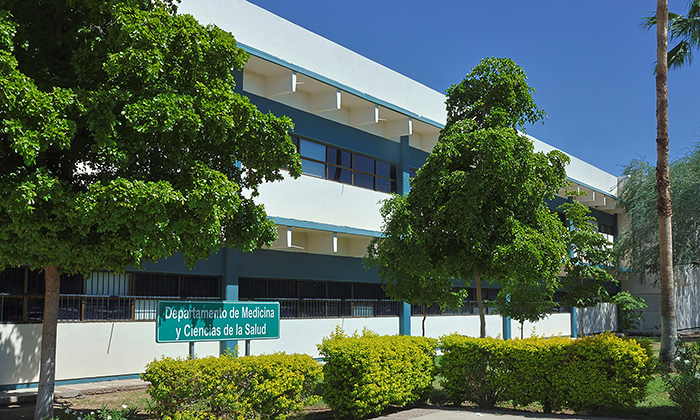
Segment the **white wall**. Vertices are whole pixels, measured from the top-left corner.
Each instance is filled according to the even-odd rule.
[[[259,188],[260,196],[255,200],[263,204],[268,215],[272,217],[281,217],[375,231],[381,231],[382,219],[379,210],[381,200],[389,198],[388,194],[314,177],[310,176],[304,176],[294,179],[285,174],[285,180],[262,184]]]
[[[571,336],[571,318],[569,313],[554,313],[535,323],[528,322],[526,321],[523,325],[523,336],[525,339],[534,335],[539,336]],[[520,338],[521,334],[521,326],[518,321],[511,319],[511,336],[514,338]]]
[[[59,323],[57,331],[56,380],[61,380],[135,374],[143,372],[146,364],[161,356],[186,357],[189,353],[188,344],[176,343],[160,344],[155,342],[155,322],[99,322],[95,323]],[[14,384],[38,382],[39,374],[42,324],[0,324],[0,386]],[[219,355],[219,342],[196,343],[195,351],[198,356]]]
[[[582,315],[579,313],[579,334],[585,335],[601,333],[607,331],[617,331],[617,309],[615,305],[608,303],[599,303],[596,307],[583,308]]]
[[[681,266],[674,269],[677,325],[678,330],[695,329],[700,329],[700,267],[686,266]],[[623,289],[630,291],[633,295],[643,298],[648,306],[643,312],[643,320],[638,330],[647,333],[658,333],[660,329],[660,290],[658,284],[658,277],[649,276],[643,283],[633,279],[623,282]]]

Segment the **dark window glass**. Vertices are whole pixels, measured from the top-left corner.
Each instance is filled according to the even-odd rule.
[[[42,295],[45,293],[45,289],[44,272],[42,271],[28,271],[27,293],[30,295]]]
[[[217,277],[194,276],[183,276],[180,278],[181,284],[181,297],[185,299],[205,297],[216,298],[220,297],[219,280]]]
[[[395,187],[396,183],[387,179],[380,178],[376,178],[375,188],[377,191],[389,193],[397,191]]]
[[[258,299],[267,297],[266,290],[266,284],[267,280],[265,279],[241,278],[239,281],[239,297],[242,299]]]
[[[392,166],[395,166],[388,163],[377,160],[376,163],[376,175],[381,176],[387,178],[391,178],[392,176]],[[393,174],[393,178],[395,179],[396,178],[395,169],[394,167]]]
[[[387,297],[379,284],[357,283],[354,286],[354,299],[383,299]]]
[[[23,297],[0,297],[0,322],[21,322],[23,318]]]
[[[307,174],[325,178],[326,177],[325,164],[312,161],[306,159],[302,159],[302,171]]]
[[[374,174],[374,168],[375,160],[371,158],[360,155],[354,154],[353,157],[353,169],[357,171],[362,171],[370,174]],[[359,184],[354,184],[357,185]]]
[[[292,141],[295,146],[298,152],[299,148],[299,138],[295,136],[291,136]]]
[[[326,298],[326,283],[317,281],[300,281],[299,284],[299,298]]]
[[[296,281],[290,280],[268,280],[268,298],[297,298],[297,292]]]
[[[350,169],[346,169],[329,165],[328,168],[328,174],[327,178],[336,181],[343,183],[350,184],[352,183],[352,172]]]
[[[325,161],[326,155],[326,146],[318,143],[303,139],[300,139],[300,155],[306,158],[313,159],[319,161]]]
[[[350,299],[352,295],[352,284],[344,282],[328,282],[328,298],[333,299]]]
[[[83,276],[76,274],[73,275],[61,275],[60,286],[60,294],[83,294]]]
[[[347,168],[351,168],[351,153],[343,150],[331,147],[327,147],[327,153],[326,162],[338,166],[342,166]]]
[[[5,268],[5,270],[0,273],[0,293],[17,294],[24,294],[24,276],[25,268]]]
[[[157,274],[135,273],[135,289],[134,294],[137,296],[155,296],[166,297],[170,296],[175,297],[179,297],[179,283],[177,275]]]
[[[354,176],[353,185],[359,186],[365,188],[374,189],[374,176],[361,173],[355,171]]]

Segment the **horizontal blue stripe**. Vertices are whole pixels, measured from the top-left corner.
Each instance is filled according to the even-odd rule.
[[[345,226],[341,226],[323,223],[310,221],[278,217],[268,217],[278,225],[296,227],[317,230],[348,234],[355,235],[377,237],[381,236],[382,232],[378,231],[356,228]]]

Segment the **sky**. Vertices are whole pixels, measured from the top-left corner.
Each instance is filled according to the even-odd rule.
[[[640,29],[641,17],[655,14],[656,2],[651,0],[589,0],[583,1],[537,0],[248,0],[286,19],[440,92],[457,83],[484,57],[510,57],[525,70],[529,83],[536,91],[535,102],[548,116],[544,123],[526,126],[526,133],[617,176],[631,160],[640,158],[656,164],[655,82],[653,68],[656,57],[656,33]],[[669,73],[670,146],[672,161],[700,141],[700,51],[696,51],[697,63]],[[687,13],[688,0],[669,0],[670,12]]]

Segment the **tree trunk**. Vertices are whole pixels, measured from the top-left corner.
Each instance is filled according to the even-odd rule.
[[[55,374],[56,344],[56,338],[60,285],[60,278],[57,266],[44,266],[45,286],[45,292],[43,322],[41,346],[41,357],[40,376],[34,418],[34,420],[41,420],[46,417],[52,417],[53,413]]]
[[[524,321],[521,321],[520,323],[521,337],[520,337],[522,341],[524,338]]]
[[[660,268],[659,275],[661,298],[661,346],[659,358],[664,363],[669,364],[674,357],[677,335],[673,265],[672,238],[672,209],[670,193],[669,160],[669,128],[667,76],[668,70],[667,54],[668,48],[668,0],[657,0],[657,58],[656,81],[657,123],[657,160],[656,177],[657,211],[659,219],[659,234]]]
[[[422,336],[425,337],[425,324],[427,316],[427,310],[425,302],[424,301],[421,305],[422,315],[423,315],[422,324]]]
[[[486,324],[485,317],[483,300],[482,295],[481,282],[481,278],[478,273],[475,277],[476,290],[478,309],[479,307],[480,327],[480,337],[485,339],[486,335]]]

